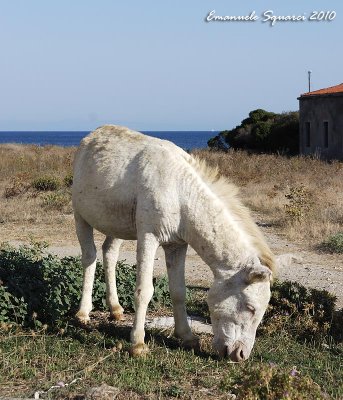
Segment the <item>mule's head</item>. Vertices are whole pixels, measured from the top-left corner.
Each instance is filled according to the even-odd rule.
[[[254,259],[243,268],[226,279],[215,279],[214,283],[209,292],[208,300],[214,336],[213,342],[213,346],[221,357],[229,356],[232,361],[245,361],[249,356],[254,344],[257,327],[261,321],[270,300],[270,291],[271,271],[260,263],[258,259]]]

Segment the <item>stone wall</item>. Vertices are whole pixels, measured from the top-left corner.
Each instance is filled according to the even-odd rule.
[[[305,155],[310,154],[316,154],[322,158],[327,159],[338,159],[343,160],[343,94],[339,93],[340,94],[304,96],[299,98],[300,106],[300,153]],[[305,124],[310,123],[310,136],[309,144],[306,132],[307,128]],[[327,138],[325,138],[325,122],[327,122],[328,133]]]

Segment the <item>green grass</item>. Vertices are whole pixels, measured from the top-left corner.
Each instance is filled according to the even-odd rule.
[[[99,385],[103,382],[119,388],[123,391],[131,390],[141,395],[166,398],[173,395],[182,398],[189,398],[193,395],[203,399],[210,393],[218,398],[224,397],[228,391],[239,394],[239,386],[243,378],[255,366],[268,368],[272,365],[290,372],[295,365],[301,376],[309,376],[328,393],[337,398],[343,397],[342,378],[342,346],[332,344],[328,348],[313,344],[301,344],[282,334],[258,339],[252,357],[248,362],[238,365],[219,360],[209,351],[209,339],[203,335],[203,351],[199,355],[176,348],[176,342],[160,335],[154,335],[150,344],[151,352],[145,359],[128,357],[128,343],[124,338],[129,333],[119,330],[118,334],[109,336],[96,330],[91,333],[73,327],[68,334],[64,336],[41,334],[23,336],[22,333],[3,333],[0,338],[1,348],[0,391],[3,395],[22,396],[31,396],[37,389],[46,390],[59,381],[67,383],[76,378],[82,379],[69,388],[52,391],[52,398],[60,399],[79,395],[86,392],[87,388]],[[121,351],[113,351],[113,347],[119,340],[125,345]]]
[[[37,389],[46,391],[58,382],[69,383],[77,379],[71,386],[51,390],[44,398],[81,400],[90,387],[99,386],[103,383],[120,388],[118,400],[138,398],[161,399],[170,398],[193,399],[228,399],[228,392],[237,395],[237,399],[251,400],[258,399],[277,400],[343,398],[343,380],[342,361],[343,355],[342,332],[343,311],[334,311],[335,298],[327,292],[309,289],[292,282],[275,282],[272,289],[272,298],[263,322],[258,331],[253,352],[249,360],[239,365],[220,359],[212,352],[210,335],[201,335],[201,349],[196,353],[180,349],[180,341],[172,337],[171,332],[149,331],[146,338],[151,350],[146,358],[130,358],[128,353],[130,332],[129,328],[108,320],[104,305],[104,280],[102,268],[98,266],[94,295],[94,302],[97,312],[93,313],[91,325],[84,327],[77,325],[72,316],[79,300],[82,274],[79,259],[69,258],[60,259],[44,253],[44,246],[35,244],[17,249],[5,245],[0,252],[0,395],[16,397],[24,396],[31,397]],[[121,300],[126,310],[132,310],[132,300],[135,278],[135,270],[132,266],[118,265],[118,289]],[[153,315],[171,315],[166,279],[155,280],[155,295],[149,312]],[[190,314],[204,316],[208,321],[209,315],[206,301],[207,289],[188,288],[187,307]],[[64,279],[60,279],[62,270]]]
[[[220,360],[212,353],[209,336],[202,335],[200,353],[179,349],[179,342],[165,334],[148,331],[147,338],[150,343],[151,352],[145,359],[128,357],[129,329],[121,327],[116,328],[113,322],[107,325],[101,324],[92,328],[85,328],[69,325],[63,328],[60,333],[48,334],[42,330],[34,332],[13,328],[7,332],[3,329],[0,335],[0,394],[10,396],[31,396],[37,390],[46,390],[59,381],[68,383],[77,378],[82,379],[68,388],[56,389],[50,392],[52,399],[78,398],[93,386],[99,386],[103,381],[109,385],[118,387],[124,393],[132,391],[138,395],[153,398],[165,398],[176,397],[186,399],[195,398],[204,399],[211,395],[218,399],[224,398],[229,391],[239,395],[245,386],[247,377],[251,375],[256,367],[262,371],[275,370],[288,376],[295,366],[302,380],[309,377],[333,398],[343,398],[343,376],[342,365],[343,345],[329,339],[318,342],[308,342],[296,340],[286,331],[257,337],[252,357],[244,364],[233,364],[225,360]],[[312,382],[310,387],[317,388]],[[304,396],[304,400],[313,398]],[[121,350],[117,343],[123,345]]]

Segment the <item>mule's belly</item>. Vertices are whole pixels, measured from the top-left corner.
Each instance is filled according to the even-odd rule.
[[[90,225],[97,230],[105,235],[126,240],[136,240],[137,236],[136,229],[136,203],[134,199],[130,201],[118,198],[108,193],[101,193],[101,190],[94,189],[92,190],[87,190],[86,193],[80,193],[80,196],[74,196],[74,210]]]

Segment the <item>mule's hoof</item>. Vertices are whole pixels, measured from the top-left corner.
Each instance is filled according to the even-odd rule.
[[[137,344],[130,347],[129,354],[133,357],[142,357],[146,356],[149,351],[149,349],[147,345],[143,343],[139,343],[141,344]]]
[[[124,313],[122,312],[110,312],[110,319],[117,321],[124,321],[126,319]]]
[[[182,341],[182,347],[186,349],[190,349],[199,350],[200,348],[200,341],[198,337],[196,336],[192,337],[194,338],[187,339]]]
[[[110,315],[110,319],[117,321],[124,321],[126,319],[124,314],[122,313],[111,313]]]
[[[120,306],[116,306],[111,309],[110,312],[110,318],[116,321],[121,321],[125,320],[124,311],[124,309]]]
[[[75,316],[78,321],[82,324],[83,324],[87,325],[90,320],[89,315],[83,312],[81,312],[79,311]]]

